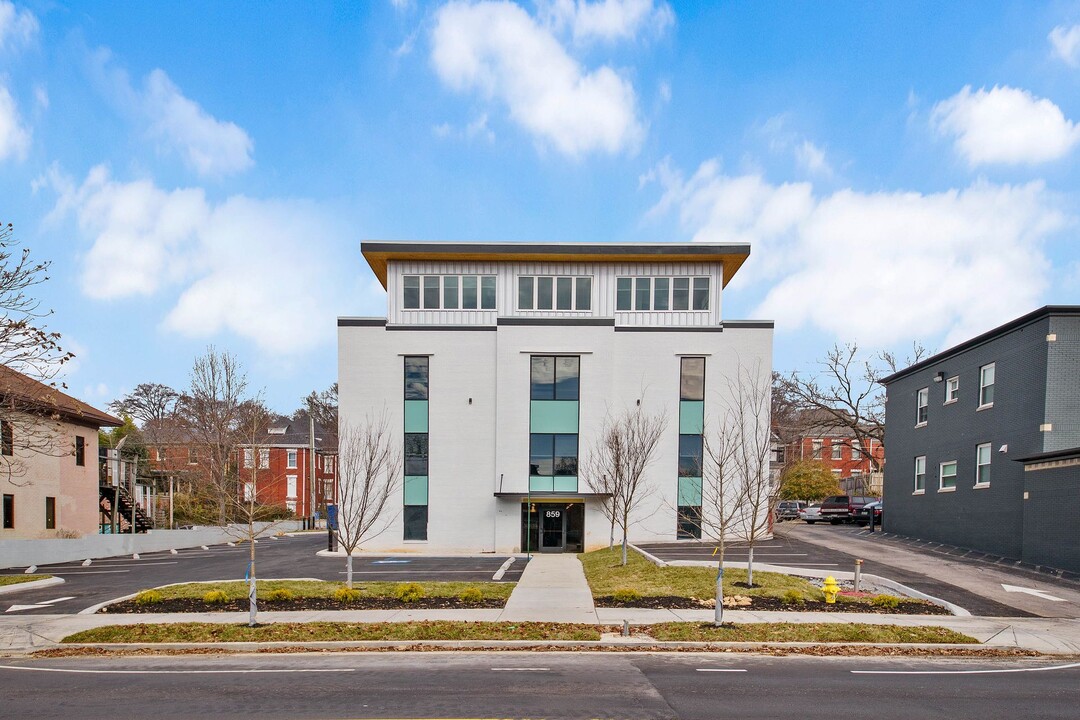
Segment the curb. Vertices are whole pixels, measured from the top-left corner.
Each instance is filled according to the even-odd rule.
[[[66,581],[61,577],[57,577],[53,577],[5,586],[0,587],[0,595],[5,595],[29,589],[42,588],[64,583]]]
[[[79,615],[92,615],[97,613],[101,609],[110,605],[135,598],[142,590],[131,594],[107,600],[84,609],[76,613]],[[156,589],[181,585],[202,584],[214,584],[230,582],[246,582],[246,579],[232,580],[222,580],[210,580],[179,582],[156,586],[147,589]],[[257,578],[257,581],[308,581],[323,582],[315,578]]]

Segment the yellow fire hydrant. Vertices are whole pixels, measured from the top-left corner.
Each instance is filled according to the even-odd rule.
[[[826,604],[835,604],[837,595],[840,589],[834,577],[828,576],[825,580],[822,588],[825,598]]]

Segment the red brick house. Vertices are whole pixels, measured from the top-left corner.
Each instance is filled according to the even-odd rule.
[[[238,463],[243,499],[250,497],[253,469],[256,475],[255,482],[256,501],[261,504],[283,506],[301,517],[309,517],[316,512],[324,518],[326,504],[334,502],[336,495],[336,477],[337,451],[333,435],[315,425],[314,457],[311,452],[310,424],[279,417],[269,424],[260,440],[254,444],[241,445],[238,452]],[[312,458],[315,462],[312,476]]]
[[[807,413],[801,420],[802,428],[794,439],[790,440],[784,449],[784,462],[789,463],[801,460],[815,460],[824,464],[837,479],[842,489],[852,495],[866,492],[879,494],[881,489],[881,469],[884,462],[884,449],[880,442],[870,439],[860,442],[850,428],[838,424],[824,413]]]

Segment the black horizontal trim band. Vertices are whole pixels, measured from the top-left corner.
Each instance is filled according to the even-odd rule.
[[[490,325],[386,325],[386,331],[496,331],[497,327]]]
[[[522,317],[501,317],[497,319],[498,325],[515,326],[614,326],[615,322],[613,318],[544,318]]]
[[[615,327],[615,332],[718,332],[723,332],[724,328],[720,326],[674,327],[676,326],[619,326]]]
[[[337,323],[338,327],[378,327],[385,326],[388,321],[384,318],[338,318]]]
[[[702,256],[706,258],[719,254],[738,255],[750,255],[750,244],[716,244],[702,243],[680,244],[667,243],[627,244],[522,243],[514,242],[506,243],[402,242],[366,241],[361,243],[361,252],[392,253],[531,254],[616,256],[621,255],[677,255]]]
[[[726,320],[722,322],[725,327],[737,328],[760,329],[774,329],[774,321]]]

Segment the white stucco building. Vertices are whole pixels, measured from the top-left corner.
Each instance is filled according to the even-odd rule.
[[[740,367],[768,376],[772,368],[772,322],[723,320],[722,290],[749,255],[749,245],[685,244],[573,244],[364,242],[360,250],[389,294],[386,318],[339,317],[339,416],[343,425],[362,423],[366,414],[386,412],[403,448],[404,478],[389,529],[363,546],[368,550],[463,551],[577,551],[607,545],[609,526],[600,509],[603,500],[578,481],[577,470],[608,418],[629,407],[667,416],[667,428],[647,476],[652,491],[642,505],[629,534],[634,541],[660,541],[700,535],[694,519],[700,511],[702,432],[708,418],[723,416],[730,401],[730,382]]]

